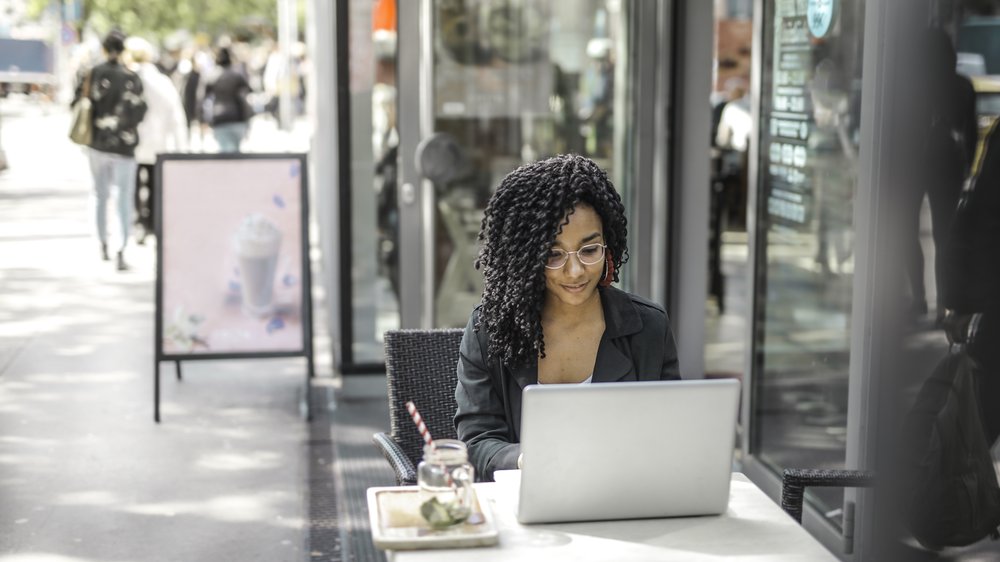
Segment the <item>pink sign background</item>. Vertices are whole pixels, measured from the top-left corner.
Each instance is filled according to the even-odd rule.
[[[179,355],[304,351],[302,261],[302,171],[300,159],[266,159],[196,160],[163,160],[162,165],[162,237],[158,242],[162,249],[162,289],[163,355]],[[235,249],[236,233],[245,218],[254,214],[264,217],[282,233],[274,280],[273,311],[260,317],[243,311],[243,280]]]

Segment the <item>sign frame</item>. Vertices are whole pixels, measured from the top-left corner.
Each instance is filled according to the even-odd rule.
[[[175,361],[177,380],[182,379],[180,362],[185,361],[301,357],[306,358],[306,381],[302,407],[307,420],[312,420],[310,392],[314,372],[313,339],[309,226],[307,155],[302,153],[178,153],[158,155],[153,176],[155,208],[154,213],[154,229],[157,243],[156,260],[155,315],[154,339],[154,421],[160,423],[160,395],[161,363],[165,361]],[[294,161],[298,166],[298,192],[300,212],[297,218],[298,225],[300,270],[298,274],[300,295],[301,345],[294,349],[279,349],[255,351],[249,350],[186,353],[165,349],[164,340],[164,300],[165,296],[164,279],[164,253],[166,246],[164,236],[164,190],[164,167],[173,162],[218,162],[224,165],[243,165],[252,161],[279,161]],[[204,189],[219,188],[217,184]],[[166,225],[168,234],[171,225]]]

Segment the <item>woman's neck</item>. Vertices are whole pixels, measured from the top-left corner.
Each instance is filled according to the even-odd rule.
[[[543,306],[541,317],[543,324],[563,323],[577,324],[604,317],[599,290],[594,290],[592,296],[586,301],[578,305],[568,305],[556,298],[547,298]]]

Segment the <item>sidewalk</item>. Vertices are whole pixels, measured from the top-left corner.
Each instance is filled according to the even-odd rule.
[[[339,477],[331,435],[331,415],[323,406],[331,403],[334,384],[323,320],[317,319],[317,377],[314,390],[315,419],[310,425],[299,414],[306,362],[302,359],[185,362],[183,382],[174,379],[172,364],[163,364],[162,424],[152,422],[155,240],[127,249],[132,271],[116,272],[112,262],[102,262],[92,222],[90,175],[83,152],[66,138],[69,120],[66,111],[12,106],[3,101],[2,145],[12,165],[0,177],[0,389],[0,562],[344,560],[335,491],[353,485]],[[303,150],[292,137],[260,125],[248,145],[265,150]],[[381,410],[363,404],[354,406],[374,420],[385,419]]]

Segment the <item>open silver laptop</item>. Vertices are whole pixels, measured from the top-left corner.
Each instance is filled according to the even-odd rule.
[[[739,381],[729,379],[529,386],[523,392],[521,449],[524,457],[517,516],[520,523],[560,522],[720,514],[727,510],[739,393]]]

